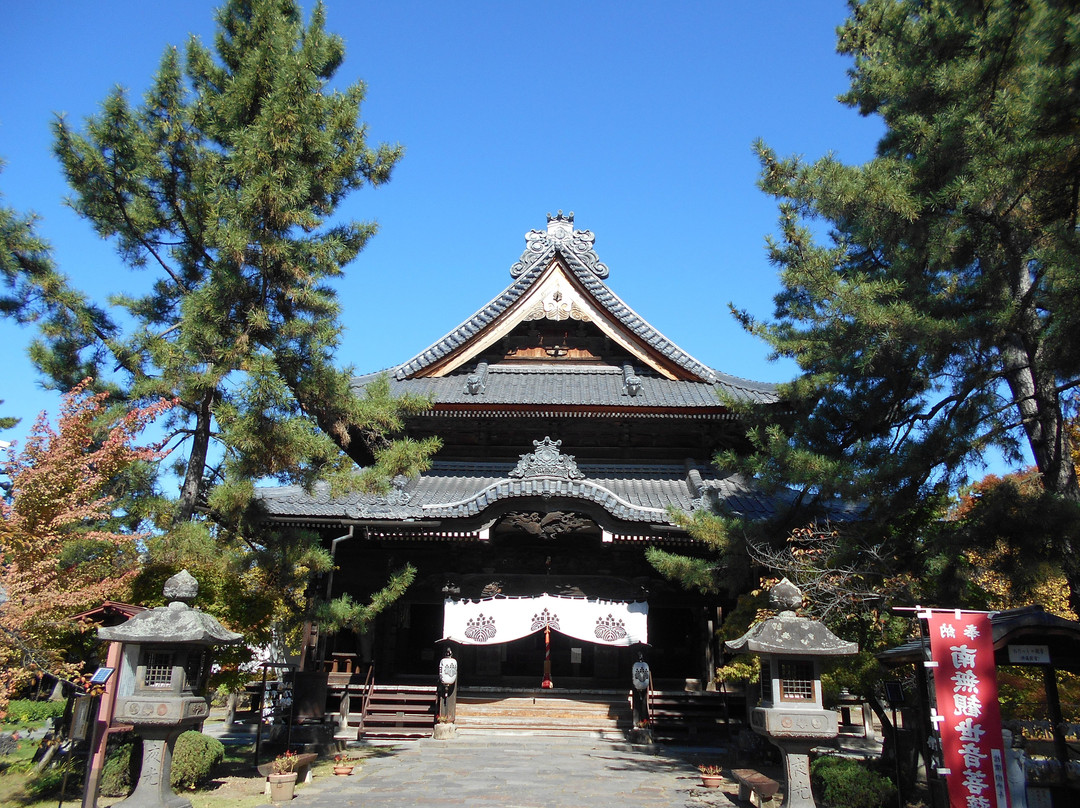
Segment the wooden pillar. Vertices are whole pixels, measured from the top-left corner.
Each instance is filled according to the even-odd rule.
[[[549,689],[553,687],[551,676],[550,645],[550,627],[545,625],[544,635],[545,645],[545,654],[543,674],[543,678],[541,684],[541,688],[545,689]]]
[[[721,658],[717,640],[717,631],[722,621],[722,610],[717,607],[708,606],[703,608],[702,616],[703,623],[701,640],[703,648],[702,661],[703,669],[701,673],[704,691],[716,691],[716,669]]]
[[[1056,678],[1056,669],[1051,665],[1042,665],[1043,671],[1044,683],[1054,742],[1055,754],[1061,765],[1061,770],[1064,777],[1069,757],[1068,748],[1062,724],[1063,720]]]
[[[100,699],[96,718],[94,722],[90,745],[89,770],[86,774],[82,808],[95,808],[103,769],[105,761],[114,708],[120,679],[120,672],[123,644],[118,642],[110,642],[107,654],[106,667],[112,668],[114,672],[107,681]]]

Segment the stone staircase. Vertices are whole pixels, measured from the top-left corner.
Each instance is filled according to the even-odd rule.
[[[539,734],[625,740],[633,724],[628,690],[611,690],[465,687],[458,691],[456,725],[458,734],[499,733],[509,735]],[[650,696],[654,737],[659,741],[695,744],[730,740],[745,726],[745,696],[741,693],[727,695],[700,691],[654,690]],[[431,737],[436,713],[436,690],[433,686],[374,685],[366,714],[361,717],[362,689],[354,684],[349,704],[347,728],[339,728],[338,738],[361,738],[375,741]]]
[[[458,733],[496,732],[506,734],[543,734],[623,739],[633,723],[628,691],[604,690],[567,690],[463,688],[458,692],[456,724]]]

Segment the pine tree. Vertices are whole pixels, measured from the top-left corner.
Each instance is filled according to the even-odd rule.
[[[743,409],[754,451],[748,458],[723,453],[718,464],[794,490],[797,508],[775,525],[754,528],[756,542],[789,538],[826,506],[859,502],[860,534],[846,533],[825,566],[858,564],[859,548],[874,548],[880,573],[921,575],[917,536],[947,511],[950,494],[994,446],[1016,460],[1024,443],[1029,447],[1047,493],[1067,503],[1080,502],[1066,419],[1068,397],[1080,382],[1080,283],[1077,223],[1080,193],[1080,12],[1074,4],[1037,0],[861,0],[839,31],[839,52],[854,57],[850,90],[840,99],[864,115],[879,115],[886,127],[875,158],[863,165],[846,165],[832,155],[813,162],[782,157],[760,142],[761,188],[779,202],[779,236],[769,241],[769,255],[781,276],[771,321],[735,309],[742,324],[799,367],[799,375],[781,389],[789,405],[782,416]],[[1080,556],[1070,531],[1050,537],[1070,584],[1072,609],[1080,606]],[[720,516],[691,529],[718,547],[739,547],[740,524]]]
[[[907,507],[956,480],[992,444],[1013,452],[1026,440],[1048,490],[1066,499],[1080,500],[1064,419],[1065,397],[1080,381],[1080,354],[1074,348],[1080,325],[1077,220],[1080,185],[1080,11],[1064,3],[960,0],[869,0],[852,4],[852,15],[839,32],[839,51],[855,57],[851,88],[842,100],[866,115],[879,114],[887,126],[874,161],[850,167],[829,156],[809,165],[796,158],[782,160],[761,143],[762,188],[780,201],[780,239],[770,244],[770,256],[782,274],[774,321],[766,324],[740,312],[746,326],[769,342],[776,354],[796,360],[802,373],[786,390],[800,411],[789,431],[755,432],[762,453],[776,451],[783,476],[824,492],[866,495]],[[819,243],[811,226],[830,227],[831,244]]]
[[[17,425],[20,419],[9,416],[0,416],[0,430],[10,429]],[[3,400],[0,400],[0,404],[3,404]]]
[[[351,190],[386,183],[403,150],[395,145],[369,146],[359,114],[366,87],[359,81],[340,93],[329,86],[345,55],[341,38],[325,33],[323,7],[317,4],[307,25],[292,0],[229,0],[217,14],[219,28],[213,50],[192,39],[183,58],[169,47],[142,105],[133,106],[122,89],[114,91],[80,132],[61,117],[55,124],[56,150],[74,194],[70,204],[104,236],[113,240],[127,265],[154,275],[148,294],[116,294],[106,308],[92,304],[58,273],[18,272],[15,297],[39,302],[22,317],[37,316],[45,324],[31,354],[51,382],[63,390],[90,374],[116,399],[128,401],[165,396],[180,401],[169,425],[184,448],[183,479],[174,523],[186,522],[200,507],[209,507],[221,519],[235,522],[250,500],[253,480],[269,477],[308,483],[319,477],[344,485],[380,486],[389,476],[421,470],[436,444],[389,440],[404,414],[424,406],[424,402],[392,400],[384,386],[360,398],[350,388],[351,371],[333,365],[341,330],[333,283],[376,230],[373,223],[332,221],[336,207]],[[370,463],[359,477],[346,451]]]
[[[879,114],[887,127],[875,159],[861,166],[848,166],[831,156],[812,163],[779,157],[761,143],[762,188],[780,202],[780,238],[770,242],[770,258],[779,269],[782,287],[771,323],[736,312],[746,327],[769,342],[776,355],[795,359],[801,374],[783,390],[792,404],[789,421],[753,426],[756,453],[745,466],[765,479],[794,485],[813,503],[839,496],[867,502],[866,518],[901,543],[929,519],[941,514],[945,496],[991,446],[1016,456],[1023,441],[1029,446],[1047,492],[1071,502],[1080,500],[1065,421],[1067,395],[1080,381],[1080,354],[1074,348],[1080,326],[1077,221],[1080,180],[1080,12],[1068,5],[1034,0],[1024,2],[870,0],[852,3],[852,15],[839,31],[839,50],[854,57],[851,88],[841,99],[865,115]],[[1080,599],[1080,572],[1070,540],[1061,539],[1075,606]]]

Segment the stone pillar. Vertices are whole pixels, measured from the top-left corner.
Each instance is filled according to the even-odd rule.
[[[172,791],[170,782],[173,751],[178,737],[186,728],[171,726],[144,725],[138,729],[143,748],[141,773],[136,787],[132,794],[113,808],[191,808],[192,804],[191,800]]]
[[[812,793],[809,762],[811,749],[817,744],[813,742],[800,744],[789,741],[782,745],[777,744],[781,748],[786,777],[786,785],[785,796],[781,808],[817,808]]]

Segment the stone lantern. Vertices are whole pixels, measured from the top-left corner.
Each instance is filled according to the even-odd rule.
[[[823,708],[821,682],[821,663],[825,658],[852,655],[858,652],[857,644],[840,640],[819,621],[797,616],[794,611],[802,602],[802,593],[785,578],[770,591],[770,601],[781,614],[755,624],[739,639],[724,644],[732,652],[757,654],[761,661],[761,698],[750,717],[752,729],[781,749],[788,783],[782,808],[814,808],[809,769],[809,754],[812,748],[838,737],[837,712]]]
[[[202,723],[209,714],[209,701],[204,695],[211,662],[209,650],[214,645],[239,643],[243,636],[227,630],[213,617],[190,607],[187,603],[197,595],[198,584],[186,570],[168,579],[164,589],[165,598],[173,600],[166,606],[142,611],[118,626],[98,629],[100,639],[125,644],[124,659],[113,718],[116,723],[132,724],[143,742],[142,770],[135,791],[119,805],[129,808],[189,808],[192,802],[173,793],[170,784],[172,756],[176,740],[181,733]]]

